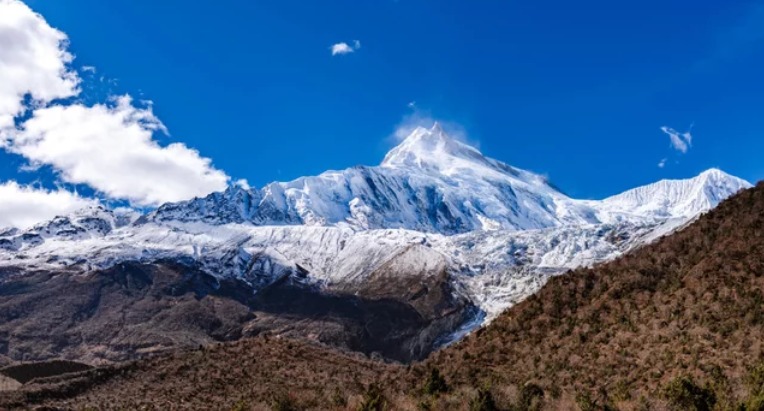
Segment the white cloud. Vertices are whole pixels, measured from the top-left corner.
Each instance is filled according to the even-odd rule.
[[[153,138],[155,132],[165,132],[164,126],[154,115],[150,107],[136,109],[128,95],[116,99],[114,104],[98,104],[90,107],[79,104],[55,105],[35,110],[31,118],[24,122],[18,131],[12,134],[6,144],[7,150],[25,157],[30,161],[32,166],[49,165],[59,172],[63,181],[79,184],[86,184],[112,198],[126,199],[136,205],[153,206],[170,201],[179,201],[225,189],[229,179],[227,175],[211,166],[211,160],[200,156],[198,152],[181,143],[174,143],[162,148]]]
[[[682,133],[678,132],[672,128],[664,126],[660,129],[668,135],[670,139],[671,145],[674,149],[682,153],[686,153],[692,145],[692,136],[690,131]]]
[[[344,54],[351,53],[355,50],[354,49],[344,42],[340,42],[342,43],[338,43],[331,46],[331,51],[332,55],[339,55]]]
[[[331,46],[331,51],[332,55],[342,55],[351,53],[356,51],[361,48],[361,44],[359,40],[354,40],[352,45],[347,44],[349,43],[343,42],[337,43]]]
[[[79,77],[67,67],[74,57],[66,50],[67,37],[64,33],[49,26],[44,18],[19,1],[15,0],[0,0],[0,130],[12,126],[15,117],[25,111],[23,103],[25,96],[30,96],[37,105],[61,98],[71,97],[78,93]]]
[[[235,185],[244,189],[247,190],[251,189],[251,187],[247,180],[245,179],[240,179],[234,182]]]
[[[667,162],[667,158],[662,158],[657,165],[660,168],[664,168]]]
[[[20,185],[14,181],[0,183],[0,228],[7,227],[27,228],[39,222],[48,220],[58,215],[64,215],[87,206],[99,204],[95,200],[83,198],[76,194],[62,189],[54,190],[37,189],[33,187]]]
[[[86,184],[112,198],[126,199],[137,205],[150,206],[169,201],[177,201],[224,189],[229,179],[226,174],[212,166],[210,160],[182,143],[161,146],[154,138],[154,132],[167,132],[161,122],[154,115],[148,102],[146,108],[136,108],[128,96],[116,98],[113,103],[90,106],[55,100],[79,95],[81,79],[70,67],[73,57],[67,50],[68,40],[64,33],[49,26],[44,19],[18,0],[0,0],[0,148],[24,156],[30,163],[25,169],[49,165],[58,172],[61,180],[79,184]],[[82,73],[95,73],[93,66],[83,66]]]

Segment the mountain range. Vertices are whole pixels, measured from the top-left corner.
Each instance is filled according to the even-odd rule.
[[[489,324],[420,361],[406,364],[385,362],[297,338],[267,332],[238,341],[179,349],[170,354],[95,368],[61,361],[14,365],[0,369],[10,392],[0,392],[0,407],[58,409],[156,409],[160,408],[242,410],[550,410],[761,410],[764,403],[764,257],[764,182],[754,188],[742,191],[680,229],[609,262],[589,268],[578,268],[551,279],[536,293],[504,311]],[[126,268],[108,274],[126,279]],[[211,306],[223,307],[220,300],[207,296]],[[200,322],[209,321],[202,310],[197,312]],[[140,300],[131,311],[142,312]]]
[[[453,139],[437,123],[431,128],[417,128],[386,155],[380,166],[359,166],[254,189],[236,185],[202,198],[166,204],[146,213],[95,206],[27,228],[0,229],[0,287],[6,297],[0,307],[0,353],[13,360],[61,357],[95,363],[125,360],[160,350],[271,332],[316,340],[400,361],[424,358],[431,350],[452,343],[534,293],[551,277],[571,269],[610,260],[680,228],[752,184],[713,168],[687,180],[664,180],[601,200],[574,200],[557,189],[544,177],[486,157],[477,149]],[[60,306],[56,337],[32,330],[32,324],[53,313],[43,307],[44,298],[49,306]],[[193,318],[201,312],[210,323],[199,325]],[[119,313],[131,309],[133,319]]]

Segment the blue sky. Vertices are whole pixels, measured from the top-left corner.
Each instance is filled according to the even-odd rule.
[[[764,1],[648,1],[636,2],[590,1],[458,1],[454,0],[240,1],[193,2],[177,1],[28,0],[27,4],[69,37],[68,49],[82,78],[80,100],[92,105],[110,95],[130,94],[137,106],[151,99],[153,112],[169,131],[169,136],[155,134],[161,146],[177,141],[197,151],[234,180],[245,179],[253,186],[360,164],[376,165],[394,143],[390,137],[401,122],[413,114],[459,124],[487,156],[549,176],[553,183],[574,198],[599,198],[663,178],[686,178],[714,166],[753,182],[764,178],[764,98]],[[0,152],[0,181],[39,182],[52,188],[57,169],[45,166],[34,172],[19,171],[29,157]],[[693,135],[686,154],[672,147],[663,125]],[[332,56],[331,45],[344,41],[351,47],[356,39],[362,47],[351,53]],[[84,66],[95,66],[95,73],[80,69]],[[87,192],[87,185],[79,184],[76,189]]]

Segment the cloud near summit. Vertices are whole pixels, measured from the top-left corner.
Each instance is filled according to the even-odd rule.
[[[154,132],[164,132],[164,126],[152,112],[151,107],[139,108],[134,106],[129,96],[123,96],[108,104],[98,104],[90,107],[79,104],[57,105],[35,110],[31,118],[22,124],[22,128],[11,136],[7,149],[28,159],[32,165],[49,165],[60,173],[60,178],[67,183],[87,184],[111,198],[124,199],[141,206],[153,206],[170,201],[178,201],[220,190],[227,186],[228,178],[225,173],[212,167],[211,160],[200,156],[198,152],[178,142],[162,147],[153,138]]]

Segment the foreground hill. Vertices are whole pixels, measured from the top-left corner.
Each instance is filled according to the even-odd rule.
[[[472,335],[457,345],[435,354],[427,364],[438,367],[453,384],[475,384],[488,381],[496,388],[534,382],[553,395],[588,397],[600,405],[636,402],[660,397],[660,389],[677,377],[684,376],[713,387],[718,403],[731,402],[744,394],[744,377],[751,367],[764,360],[764,183],[738,194],[684,229],[616,260],[591,269],[579,269],[551,280],[535,295],[509,310],[490,325]]]
[[[88,372],[56,381],[37,381],[5,397],[6,405],[31,400],[73,407],[134,408],[144,402],[161,407],[230,409],[237,404],[244,409],[356,409],[384,403],[391,409],[497,409],[649,409],[763,409],[764,397],[764,184],[735,196],[684,229],[612,262],[590,269],[579,269],[551,280],[537,294],[500,315],[493,323],[456,344],[438,352],[424,362],[407,367],[372,361],[300,342],[262,337]]]

